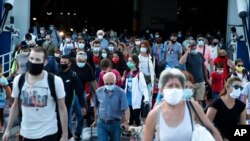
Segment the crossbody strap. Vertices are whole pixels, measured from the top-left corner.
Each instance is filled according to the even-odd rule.
[[[191,122],[192,130],[193,132],[194,128],[193,119],[191,110],[190,105],[188,101],[186,101],[186,104],[188,108]]]
[[[160,106],[158,106],[157,109],[157,118],[156,129],[157,137],[157,141],[160,141],[160,126],[159,128],[160,122]]]

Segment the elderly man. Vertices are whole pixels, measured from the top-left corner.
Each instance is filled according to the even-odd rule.
[[[127,129],[128,128],[129,116],[130,116],[129,109],[125,93],[124,92],[121,88],[115,85],[116,79],[116,75],[112,72],[107,72],[104,76],[104,83],[105,85],[96,90],[95,112],[95,122],[91,125],[93,126],[97,124],[97,127],[98,141],[108,141],[110,138],[110,141],[120,141],[121,131],[121,126],[126,128]]]

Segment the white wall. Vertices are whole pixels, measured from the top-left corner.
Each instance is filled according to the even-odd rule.
[[[15,28],[20,30],[20,37],[19,39],[13,38],[14,39],[13,42],[14,46],[15,44],[19,44],[22,40],[26,33],[28,33],[28,30],[30,26],[30,0],[15,0],[13,8],[10,12],[9,16],[14,16],[14,26]],[[6,25],[9,24],[9,17],[7,22],[6,20]]]
[[[238,14],[237,4],[236,0],[228,0],[228,9],[227,24],[227,38],[226,42],[227,40],[227,44],[230,39],[230,28],[233,27],[229,25],[236,25],[236,27],[238,35],[243,35],[244,37],[244,31],[242,25],[242,21]],[[241,39],[244,40],[245,40],[245,38]]]

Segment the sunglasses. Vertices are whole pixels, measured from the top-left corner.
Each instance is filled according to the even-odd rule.
[[[236,85],[232,86],[232,87],[237,90],[238,89],[243,90],[243,87],[239,85]]]
[[[104,85],[114,85],[114,83],[104,83]]]
[[[244,67],[244,65],[236,65],[239,67]]]
[[[84,44],[86,42],[77,42],[79,43],[83,43]]]

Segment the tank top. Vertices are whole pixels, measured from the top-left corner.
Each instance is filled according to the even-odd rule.
[[[190,141],[191,139],[192,133],[192,129],[190,116],[188,107],[187,106],[186,101],[185,103],[184,117],[183,119],[180,123],[180,124],[175,127],[172,127],[168,126],[163,117],[162,112],[160,112],[159,125],[159,133],[160,141]]]

